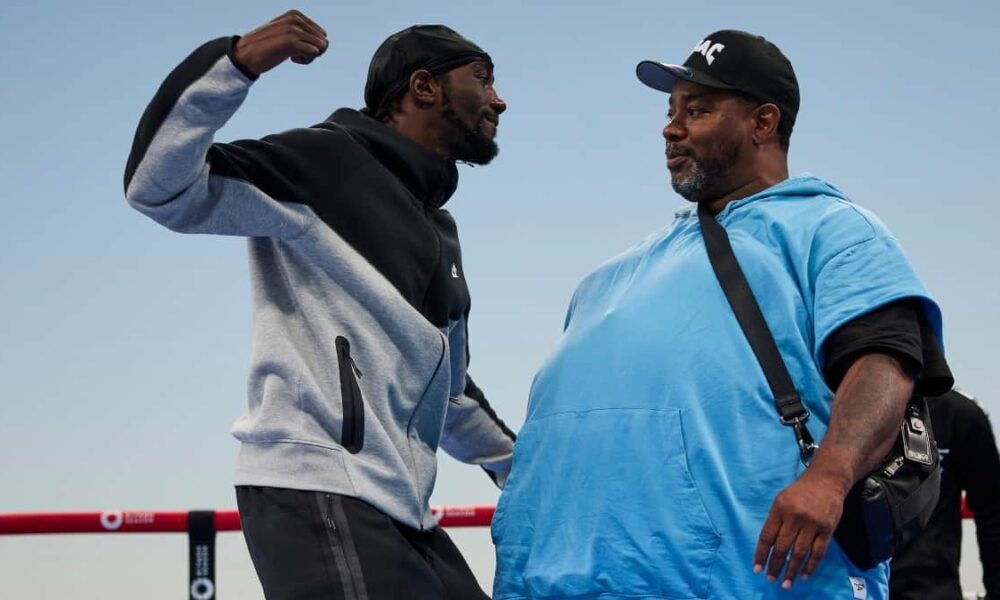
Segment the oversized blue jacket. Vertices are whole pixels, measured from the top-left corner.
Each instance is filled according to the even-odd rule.
[[[773,498],[803,472],[791,429],[780,425],[768,385],[711,269],[694,209],[680,210],[673,224],[598,268],[581,283],[572,300],[563,336],[532,384],[527,420],[516,444],[513,471],[501,497],[492,530],[498,553],[494,598],[596,599],[797,598],[885,599],[888,564],[860,572],[834,542],[810,581],[797,580],[790,593],[752,573],[752,555]],[[807,408],[811,411],[810,429],[820,441],[828,426],[833,395],[822,377],[824,340],[842,324],[897,299],[922,298],[927,318],[940,336],[940,314],[897,242],[874,216],[850,202],[842,193],[818,178],[802,175],[726,206],[716,218],[724,227]]]

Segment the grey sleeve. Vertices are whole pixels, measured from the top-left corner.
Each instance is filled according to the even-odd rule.
[[[482,392],[467,375],[465,391],[456,398],[452,398],[449,405],[440,445],[443,450],[458,460],[466,463],[480,465],[501,489],[504,485],[510,472],[513,456],[513,448],[516,436],[495,413]]]
[[[125,196],[130,205],[164,226],[179,232],[252,236],[291,237],[299,233],[308,222],[311,209],[301,204],[279,202],[250,181],[214,173],[208,157],[211,148],[224,151],[225,145],[213,144],[213,136],[231,117],[242,104],[253,81],[234,64],[230,56],[235,38],[219,38],[197,49],[169,75],[144,113],[137,130],[125,173]]]

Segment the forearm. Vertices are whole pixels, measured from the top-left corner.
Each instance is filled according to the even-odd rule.
[[[232,48],[232,38],[220,38],[198,48],[170,73],[146,109],[139,123],[126,168],[125,179],[126,196],[133,205],[154,207],[173,198],[195,183],[205,166],[205,160],[215,132],[225,124],[243,102],[252,81],[234,65],[228,57]]]
[[[466,463],[480,465],[490,473],[498,485],[502,487],[510,470],[512,460],[515,435],[499,418],[490,406],[481,390],[471,380],[467,378],[467,384],[464,393],[450,403],[440,444],[442,449],[455,458]]]
[[[833,403],[830,425],[809,470],[812,474],[825,476],[846,494],[853,485],[881,462],[892,447],[913,388],[913,380],[894,357],[882,354],[867,354],[855,361],[845,375],[838,389]]]

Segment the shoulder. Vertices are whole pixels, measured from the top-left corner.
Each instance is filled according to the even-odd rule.
[[[872,212],[856,204],[833,186],[820,178],[806,175],[789,179],[753,197],[734,203],[730,219],[740,227],[752,229],[753,237],[763,241],[769,240],[797,256],[808,256],[812,265],[820,265],[850,248],[862,246],[867,242],[878,239],[892,240],[891,233]]]
[[[830,257],[852,248],[880,238],[893,239],[887,227],[870,211],[856,204],[846,197],[820,195],[808,199],[807,206],[800,207],[801,216],[798,220],[811,235],[811,239],[814,249],[822,249]]]
[[[322,149],[326,151],[333,149],[351,149],[360,150],[361,146],[344,128],[328,122],[324,122],[310,127],[297,128],[266,136],[262,141],[295,150],[306,151],[316,149]]]
[[[231,144],[264,158],[289,177],[299,179],[301,184],[316,178],[319,173],[325,182],[334,177],[339,180],[345,180],[362,166],[373,159],[370,153],[342,127],[329,123],[323,123],[312,127],[292,129],[266,136],[258,140],[244,140]]]

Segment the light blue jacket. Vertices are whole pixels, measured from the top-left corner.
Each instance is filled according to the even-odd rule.
[[[835,542],[808,583],[798,580],[790,593],[752,573],[752,555],[773,498],[802,473],[793,431],[780,425],[767,383],[710,266],[693,206],[678,213],[674,224],[598,268],[581,283],[572,300],[563,337],[533,382],[526,423],[516,443],[513,472],[501,497],[492,530],[498,553],[494,598],[657,599],[802,597],[885,599],[888,564],[863,572],[852,566]],[[941,315],[900,247],[882,223],[823,180],[802,175],[730,204],[718,215],[812,418],[808,425],[819,440],[828,428],[833,393],[822,379],[823,343],[834,330],[864,313],[901,298],[921,297],[929,321],[941,337]]]

